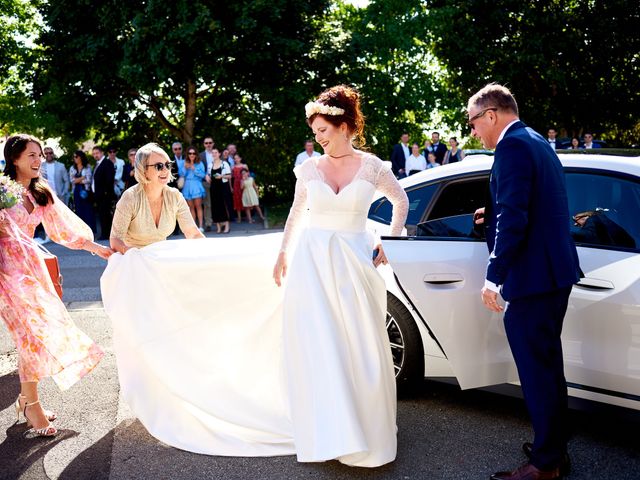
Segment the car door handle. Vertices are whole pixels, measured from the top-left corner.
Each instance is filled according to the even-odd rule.
[[[605,280],[585,277],[580,280],[576,285],[578,287],[590,290],[610,290],[615,288],[613,283],[609,281]]]
[[[433,285],[443,285],[456,283],[463,282],[464,280],[463,276],[459,274],[455,273],[437,273],[433,274],[426,274],[423,279],[424,282]]]

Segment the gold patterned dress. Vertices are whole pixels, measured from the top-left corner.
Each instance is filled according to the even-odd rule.
[[[142,185],[138,184],[124,191],[116,207],[110,236],[122,240],[127,246],[140,248],[164,240],[174,232],[177,221],[183,232],[196,226],[186,201],[178,189],[165,186],[162,193],[163,203],[159,222],[156,226],[146,194]]]
[[[0,211],[0,304],[0,314],[11,334],[18,353],[18,369],[21,382],[35,382],[51,376],[62,391],[69,388],[97,365],[104,353],[89,337],[76,327],[55,290],[37,245],[32,239],[37,225],[42,223],[47,234],[52,240],[69,248],[80,249],[87,240],[93,241],[93,233],[86,224],[54,196],[54,202],[44,206],[37,205],[32,196],[27,195],[35,207],[30,214],[22,204]]]

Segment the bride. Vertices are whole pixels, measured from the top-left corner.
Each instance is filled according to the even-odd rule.
[[[301,463],[336,459],[349,466],[374,467],[393,461],[396,454],[396,397],[394,371],[386,328],[386,288],[375,267],[387,261],[383,251],[364,227],[374,191],[381,190],[393,203],[392,236],[401,234],[408,208],[408,199],[387,164],[372,155],[354,148],[363,138],[364,120],[357,91],[344,85],[328,89],[306,107],[307,121],[326,155],[309,159],[295,169],[297,179],[295,196],[284,233],[252,237],[161,242],[113,256],[101,279],[104,307],[114,324],[114,339],[122,396],[152,435],[169,444],[190,451],[215,455],[256,456],[296,454]],[[268,265],[268,256],[280,248],[275,267]]]
[[[334,458],[348,465],[374,467],[394,460],[396,453],[396,397],[394,371],[386,327],[386,287],[375,266],[387,262],[380,244],[374,248],[364,225],[375,189],[385,193],[394,205],[391,235],[399,235],[406,219],[408,199],[389,167],[376,157],[355,149],[352,143],[362,141],[364,121],[357,92],[348,86],[337,86],[324,91],[316,101],[306,105],[307,121],[325,152],[322,157],[312,157],[295,169],[297,181],[294,201],[286,225],[281,249],[274,271],[274,279],[279,286],[283,275],[288,274],[283,307],[284,360],[295,447],[299,461],[320,461]],[[310,214],[308,227],[302,232],[289,270],[287,266],[287,252],[291,237],[307,207]]]

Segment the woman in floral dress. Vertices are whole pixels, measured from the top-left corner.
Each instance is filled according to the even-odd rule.
[[[18,417],[22,414],[36,436],[53,436],[58,432],[50,423],[57,416],[41,407],[38,396],[38,382],[45,377],[52,377],[61,390],[67,389],[95,367],[103,355],[102,349],[76,327],[57,294],[33,237],[36,226],[42,223],[48,236],[56,242],[73,249],[83,249],[107,259],[114,251],[93,242],[92,229],[57,199],[40,175],[42,148],[36,137],[20,134],[9,137],[4,148],[6,163],[5,174],[25,188],[22,203],[0,211],[0,315],[10,331],[18,352],[18,368],[22,390],[15,403]]]

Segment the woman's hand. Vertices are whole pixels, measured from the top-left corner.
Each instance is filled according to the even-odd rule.
[[[110,248],[101,246],[102,245],[98,245],[98,249],[97,247],[93,253],[94,253],[104,259],[107,260],[115,251]]]
[[[273,272],[273,278],[276,284],[280,287],[282,283],[282,278],[286,277],[287,270],[287,266],[286,253],[283,251],[281,251],[278,256],[277,261],[274,267]]]
[[[373,263],[376,268],[381,264],[388,264],[388,261],[385,254],[381,244],[379,244],[374,248],[373,259]]]

